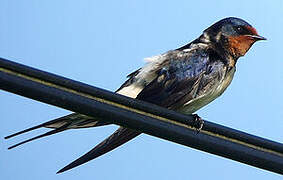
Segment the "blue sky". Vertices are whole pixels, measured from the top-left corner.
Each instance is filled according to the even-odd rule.
[[[144,64],[143,58],[165,52],[183,45],[198,37],[202,31],[213,23],[225,17],[232,16],[243,18],[255,27],[261,35],[267,37],[268,41],[256,43],[246,55],[238,61],[235,77],[231,85],[221,97],[198,112],[200,116],[208,120],[283,143],[282,127],[283,105],[282,98],[283,81],[282,34],[283,25],[282,16],[283,4],[282,0],[272,1],[206,1],[138,1],[125,0],[113,1],[82,1],[60,0],[24,1],[2,0],[0,4],[0,56],[24,64],[113,91],[119,87],[126,79],[126,75],[138,68]],[[8,141],[3,140],[4,136],[23,129],[70,113],[65,110],[2,91],[0,91],[0,111],[1,115],[0,128],[0,149],[1,159],[0,164],[1,178],[6,180],[15,179],[65,179],[69,180],[81,178],[86,179],[196,179],[237,179],[278,180],[283,178],[276,174],[203,152],[147,135],[142,135],[132,141],[112,152],[86,164],[67,172],[57,175],[56,171],[88,151],[117,128],[115,126],[78,130],[71,130],[27,144],[12,150],[6,150],[9,146],[21,140],[43,132],[43,129]]]

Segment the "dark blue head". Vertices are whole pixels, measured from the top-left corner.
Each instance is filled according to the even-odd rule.
[[[204,36],[209,39],[209,41],[216,43],[229,51],[230,54],[236,57],[242,56],[247,52],[254,42],[258,41],[259,40],[265,40],[265,38],[261,36],[259,36],[255,28],[253,28],[250,24],[243,20],[239,18],[232,17],[228,17],[217,22],[208,28],[204,31]]]
[[[228,17],[217,22],[205,30],[204,32],[208,33],[211,36],[218,36],[222,35],[225,36],[233,36],[246,35],[255,36],[253,37],[257,39],[255,40],[261,40],[266,39],[258,35],[256,29],[251,26],[250,24],[243,20],[239,18],[233,17]]]

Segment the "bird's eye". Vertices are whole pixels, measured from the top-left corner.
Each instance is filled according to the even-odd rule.
[[[237,30],[238,32],[242,32],[243,30],[243,28],[239,26],[238,25]]]
[[[235,30],[237,34],[249,34],[248,30],[244,27],[242,26],[238,26],[233,29]]]

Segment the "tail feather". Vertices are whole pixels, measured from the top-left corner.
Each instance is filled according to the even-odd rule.
[[[3,138],[8,139],[21,134],[34,130],[39,128],[44,127],[43,124],[41,124],[36,126],[20,131],[15,133],[5,137]]]
[[[3,138],[8,139],[30,131],[44,127],[47,128],[51,128],[55,129],[48,132],[29,139],[16,144],[7,149],[11,149],[36,139],[54,134],[65,130],[70,129],[84,128],[101,126],[111,124],[107,122],[102,122],[92,117],[76,113],[72,113],[72,114],[55,119],[35,126],[15,133],[5,137]]]
[[[66,124],[67,123],[66,118],[68,116],[66,116],[59,118],[43,123],[27,129],[20,131],[5,137],[3,138],[7,139],[17,136],[21,134],[23,134],[30,131],[44,127],[53,126],[52,128],[58,128]],[[71,115],[67,115],[69,116]]]
[[[67,129],[67,128],[69,124],[66,124],[62,126],[53,130],[49,131],[45,133],[34,137],[21,142],[9,147],[8,149],[12,149],[18,146],[34,140],[47,136],[61,132]]]
[[[95,147],[90,151],[85,154],[79,158],[63,168],[56,173],[61,173],[83,164],[100,156],[112,150],[125,143],[139,135],[141,133],[134,130],[122,127],[120,127],[110,136]]]

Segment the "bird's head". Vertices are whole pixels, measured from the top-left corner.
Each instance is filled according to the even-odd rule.
[[[259,36],[255,28],[245,21],[241,19],[233,17],[229,17],[221,20],[217,22],[205,30],[203,34],[203,38],[212,43],[216,45],[216,48],[220,48],[233,57],[237,59],[241,56],[244,56],[249,49],[253,44],[254,43],[259,40],[266,40],[266,38]]]

